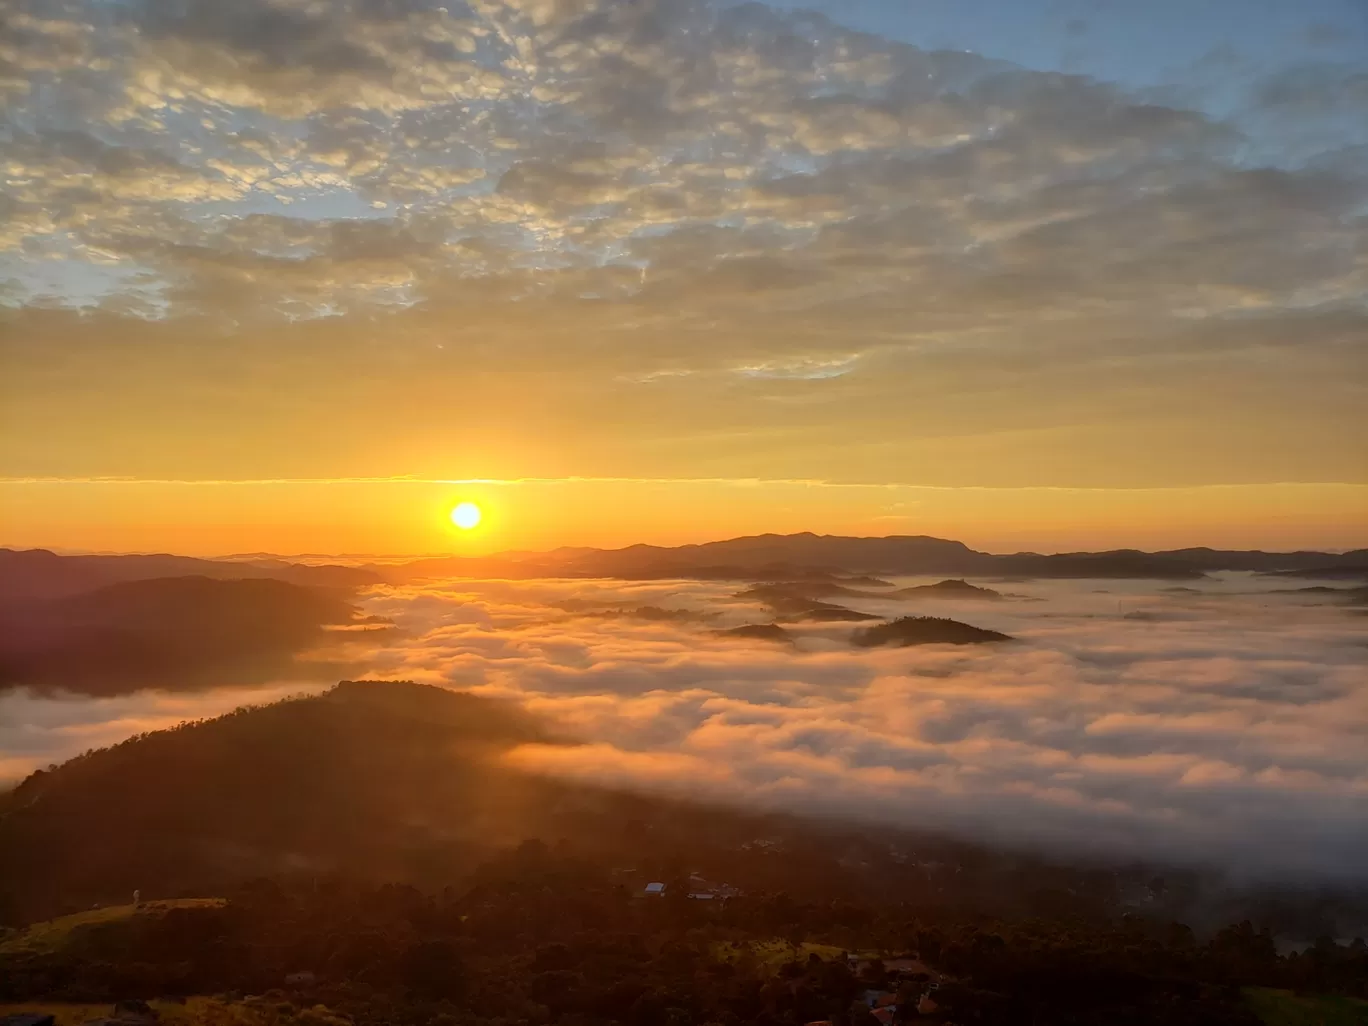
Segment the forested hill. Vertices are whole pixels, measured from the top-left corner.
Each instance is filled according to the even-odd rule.
[[[500,757],[515,745],[573,743],[511,704],[412,682],[355,681],[312,697],[301,697],[139,736],[32,775],[0,800],[0,926],[127,900],[135,888],[146,896],[175,897],[218,893],[262,875],[309,879],[336,874],[377,882],[403,881],[437,889],[460,883],[481,860],[530,838],[568,844],[607,865],[657,865],[659,874],[727,862],[727,876],[747,885],[787,880],[832,891],[876,884],[831,872],[848,842],[820,824],[659,796],[638,795],[531,775],[510,767]],[[806,850],[790,842],[781,861],[745,849],[757,836],[805,837]],[[945,862],[962,847],[944,841],[933,856]],[[875,848],[887,851],[887,832],[874,837]]]
[[[207,559],[168,554],[60,554],[44,549],[19,550],[0,547],[0,603],[38,601],[79,594],[122,581],[197,576],[226,580],[270,578],[304,586],[350,589],[376,583],[382,578],[373,570],[355,566],[301,564],[272,559],[255,561]]]
[[[700,869],[741,887],[787,888],[827,896],[886,893],[891,872],[904,877],[903,890],[925,891],[942,883],[906,877],[889,843],[910,844],[913,832],[822,822],[656,795],[637,794],[525,774],[500,758],[516,744],[575,744],[511,704],[412,682],[346,681],[322,695],[292,699],[140,736],[32,775],[0,800],[0,926],[126,901],[135,888],[150,898],[218,894],[262,876],[310,879],[338,874],[377,883],[402,881],[434,889],[460,884],[480,861],[531,838],[569,846],[600,863],[669,878]],[[998,873],[976,848],[916,834],[918,849],[947,880],[971,862],[994,879],[986,888],[976,874],[975,899],[995,900],[1019,887],[1010,872]],[[1086,901],[1107,900],[1110,883],[1093,873]],[[1014,857],[1000,862],[1003,871],[1022,864]]]
[[[118,694],[149,687],[171,690],[193,690],[220,684],[243,684],[287,677],[297,670],[297,657],[314,649],[335,648],[342,639],[373,642],[382,638],[386,624],[364,616],[343,594],[333,589],[308,587],[273,579],[227,579],[193,576],[127,580],[59,598],[0,604],[0,689],[22,687],[103,695]],[[344,632],[329,634],[332,627],[348,628]]]
[[[216,894],[261,876],[311,879],[337,874],[378,883],[402,881],[437,890],[462,883],[479,861],[530,838],[567,846],[603,866],[631,870],[636,884],[698,872],[744,890],[788,890],[824,900],[877,900],[898,895],[945,907],[1013,909],[1111,909],[1121,886],[1139,886],[1150,877],[1141,869],[1123,878],[1110,870],[1058,868],[1019,853],[995,853],[916,830],[817,820],[530,776],[510,767],[500,756],[522,742],[575,744],[509,704],[408,682],[345,682],[319,696],[294,699],[142,736],[32,775],[0,802],[0,926],[126,901],[135,888],[161,899]]]
[[[0,885],[23,913],[48,914],[124,897],[135,888],[162,893],[211,888],[228,880],[290,868],[363,869],[381,879],[410,877],[412,867],[398,863],[426,842],[454,850],[471,841],[480,850],[528,835],[520,819],[548,800],[544,786],[498,770],[496,755],[521,741],[548,740],[543,730],[513,707],[433,687],[396,683],[346,682],[319,696],[299,698],[140,736],[30,776],[0,802]]]

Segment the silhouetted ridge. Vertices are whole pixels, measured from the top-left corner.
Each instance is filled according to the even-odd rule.
[[[497,756],[517,744],[555,740],[536,721],[510,704],[411,682],[345,682],[318,696],[297,698],[139,736],[27,777],[14,791],[0,796],[0,882],[11,898],[47,908],[109,900],[155,884],[159,894],[208,893],[232,880],[304,866],[369,872],[398,879],[413,873],[405,861],[426,846],[441,845],[453,861],[531,835],[529,825],[554,803],[555,785],[502,770]]]
[[[872,647],[882,645],[971,644],[1012,640],[1010,636],[996,631],[980,628],[951,619],[932,617],[906,617],[859,631],[851,638],[854,644],[864,647]]]
[[[972,585],[961,579],[949,579],[930,585],[917,586],[901,589],[894,593],[897,597],[914,598],[926,597],[931,598],[968,599],[996,600],[1004,598],[1001,593],[989,588]]]
[[[1171,580],[1197,579],[1214,570],[1292,570],[1368,562],[1360,553],[1339,554],[1311,552],[1276,553],[1191,549],[1152,553],[1130,550],[1044,554],[1030,552],[1002,555],[976,551],[957,541],[924,536],[850,537],[802,533],[791,535],[768,534],[700,544],[666,547],[640,544],[613,550],[575,548],[539,553],[517,552],[481,557],[444,557],[373,569],[394,581],[450,576],[507,576],[524,578],[550,576],[662,579],[674,577],[853,587],[878,587],[887,584],[872,575],[953,575],[957,577],[1128,578]]]
[[[60,555],[44,549],[20,550],[0,549],[0,601],[51,599],[81,593],[121,581],[196,576],[227,580],[270,578],[304,586],[352,589],[380,582],[384,577],[374,569],[348,566],[296,564],[269,559],[261,563],[203,559],[169,554],[87,555]]]
[[[1021,553],[1001,555],[975,551],[961,542],[925,536],[851,537],[805,533],[790,535],[769,534],[673,547],[640,544],[612,550],[568,546],[545,552],[514,551],[479,557],[432,557],[394,565],[343,566],[298,564],[270,557],[247,561],[198,559],[169,555],[61,556],[46,550],[0,550],[0,600],[50,598],[89,590],[118,580],[197,575],[226,579],[268,577],[311,586],[355,588],[382,581],[399,582],[442,577],[615,577],[629,579],[681,578],[831,584],[842,587],[885,587],[888,583],[873,575],[941,575],[993,577],[1195,579],[1215,570],[1253,570],[1327,576],[1368,576],[1368,549],[1341,554],[1317,552],[1265,553],[1194,548],[1154,553],[1126,550],[1091,553]]]
[[[325,624],[339,625],[351,622],[355,616],[354,606],[333,594],[273,579],[219,579],[197,576],[132,580],[112,584],[93,591],[59,600],[54,606],[71,622],[112,627],[141,629],[154,626],[169,631],[202,631],[218,626],[233,631],[244,625],[257,629],[276,624],[282,631]]]
[[[324,642],[331,626],[379,627],[374,619],[360,619],[355,608],[332,590],[320,590],[271,579],[216,579],[193,576],[125,581],[47,602],[33,601],[0,609],[0,685],[57,688],[91,694],[114,694],[151,686],[185,691],[216,685],[243,685],[261,682],[294,666],[296,656]]]
[[[785,622],[815,621],[856,622],[879,619],[878,615],[858,611],[824,601],[815,596],[833,594],[845,595],[871,595],[824,582],[783,582],[758,585],[738,592],[735,597],[764,604]]]
[[[1333,565],[1290,570],[1270,571],[1270,575],[1301,578],[1335,580],[1368,580],[1368,556],[1364,556],[1362,562],[1356,563],[1347,562]],[[1356,554],[1351,552],[1345,558]]]

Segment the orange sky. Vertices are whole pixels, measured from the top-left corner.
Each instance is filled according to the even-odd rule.
[[[1,483],[6,545],[55,546],[94,551],[170,551],[211,556],[245,552],[405,554],[551,548],[563,544],[614,547],[640,542],[675,544],[771,531],[855,534],[928,534],[953,538],[990,551],[1095,549],[1121,547],[1167,548],[1194,545],[1275,549],[1356,547],[1368,543],[1368,486],[1283,485],[1148,489],[933,488],[780,482],[569,480],[455,484],[410,481],[237,483]],[[477,501],[485,520],[475,531],[459,532],[446,516],[459,501]]]
[[[92,0],[33,0],[12,74],[0,83],[0,544],[94,549],[415,551],[700,540],[764,531],[939,534],[991,549],[1185,545],[1363,546],[1368,482],[1368,261],[1363,202],[1368,190],[1352,65],[1293,48],[1267,76],[1138,92],[1132,78],[1009,65],[987,49],[937,50],[915,14],[895,19],[908,36],[863,32],[778,4],[512,0],[384,5],[247,0],[131,5],[111,35]],[[491,508],[487,528],[468,538],[449,534],[443,508],[469,493]],[[520,481],[484,487],[392,482],[394,478]],[[272,34],[283,4],[302,28],[296,38]]]

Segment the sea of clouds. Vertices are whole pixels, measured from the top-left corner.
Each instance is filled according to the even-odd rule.
[[[1018,640],[994,645],[861,649],[849,643],[857,623],[791,625],[793,645],[719,635],[720,628],[773,620],[770,609],[739,596],[734,582],[448,581],[372,590],[363,600],[367,612],[391,618],[399,628],[390,644],[359,656],[367,676],[412,679],[518,701],[580,743],[519,747],[508,758],[530,772],[940,829],[975,838],[1089,854],[1170,858],[1289,878],[1368,879],[1368,618],[1322,595],[1289,593],[1287,581],[1227,573],[1199,582],[1193,592],[1152,582],[1036,581],[994,585],[1019,597],[993,602],[836,597],[832,601],[879,615],[934,614],[1005,632]],[[102,700],[0,695],[0,771],[8,776],[141,731],[324,685],[303,676],[268,688],[171,695],[150,692]]]

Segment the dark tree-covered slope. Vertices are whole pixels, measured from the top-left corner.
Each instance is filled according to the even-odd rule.
[[[106,695],[147,687],[187,690],[222,684],[248,685],[288,671],[298,654],[329,640],[327,628],[336,626],[383,627],[359,618],[357,610],[341,593],[270,579],[220,579],[194,576],[124,581],[60,599],[0,607],[0,688],[19,686]]]
[[[1010,636],[999,632],[977,627],[950,618],[924,617],[904,617],[857,632],[852,639],[857,646],[870,647],[882,645],[967,644],[1006,641],[1011,640]]]

